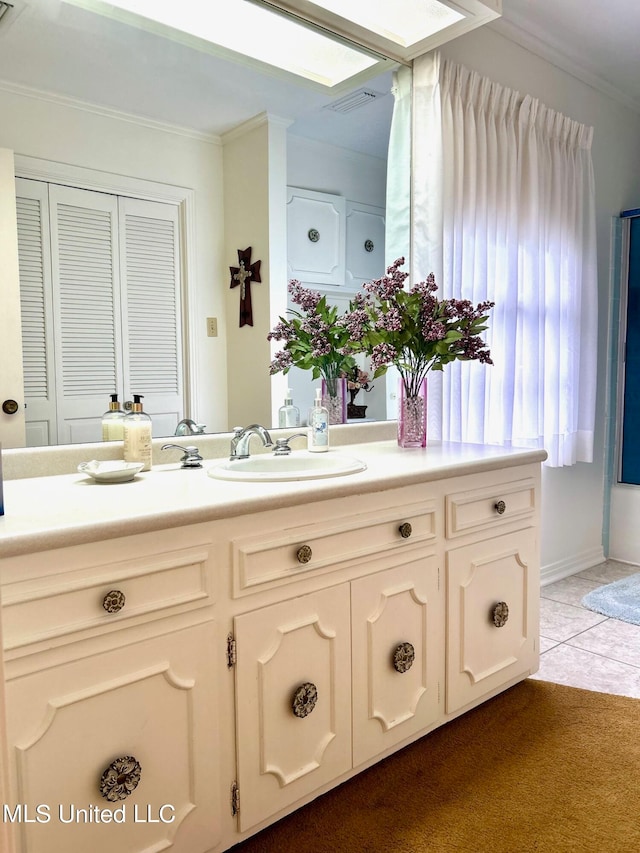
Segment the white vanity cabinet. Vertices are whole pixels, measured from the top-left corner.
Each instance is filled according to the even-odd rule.
[[[286,522],[272,514],[263,523],[273,533],[235,539],[232,543],[235,596],[255,609],[239,613],[234,620],[238,752],[239,828],[243,832],[433,725],[441,714],[440,686],[443,682],[443,627],[436,531],[441,519],[434,500],[417,500],[419,489],[394,491],[367,510],[366,496],[359,501],[364,511],[354,514],[352,502],[336,501],[331,517],[312,523],[297,525],[289,512]],[[276,588],[281,602],[254,607],[271,596]],[[321,587],[302,595],[310,586]]]
[[[5,622],[7,728],[12,794],[9,806],[19,853],[66,853],[73,850],[138,853],[169,848],[181,853],[206,853],[221,836],[218,754],[219,719],[216,692],[216,634],[211,612],[213,594],[208,543],[192,546],[192,534],[174,530],[173,536],[146,536],[110,541],[102,551],[90,545],[5,560],[3,564],[3,610]]]
[[[386,442],[376,448],[359,447],[368,470],[325,487],[303,483],[218,485],[203,472],[150,472],[134,493],[154,499],[163,482],[171,493],[153,528],[110,539],[82,544],[3,558],[1,571],[9,793],[8,827],[15,836],[17,853],[67,853],[73,851],[136,853],[219,853],[537,670],[538,662],[540,452],[501,453],[495,449],[453,446],[404,453]],[[192,507],[182,511],[182,526],[172,528],[176,495]],[[110,501],[117,491],[87,491],[87,499]],[[100,791],[113,789],[125,798],[109,800]]]
[[[498,472],[488,480],[483,475],[466,478],[457,483],[461,487],[445,496],[446,529],[447,651],[446,708],[448,713],[457,712],[510,681],[527,675],[538,668],[539,575],[536,503],[536,471],[525,477],[518,473]]]

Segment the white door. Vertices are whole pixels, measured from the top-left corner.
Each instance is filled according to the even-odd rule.
[[[152,418],[154,435],[170,435],[183,415],[183,396],[179,232],[178,209],[173,205],[118,197],[114,195],[21,179],[17,180],[18,229],[25,350],[25,391],[27,398],[28,444],[33,445],[95,441],[101,440],[101,417],[112,393],[117,393],[122,404],[141,393],[145,410]]]
[[[13,155],[11,151],[0,148],[0,271],[0,300],[3,308],[0,314],[0,338],[2,342],[0,360],[0,443],[6,447],[19,447],[25,445],[25,428],[19,283],[18,270],[18,249],[16,227],[14,173]],[[3,408],[4,401],[14,401],[18,404],[15,412],[5,410],[14,408],[9,404]]]

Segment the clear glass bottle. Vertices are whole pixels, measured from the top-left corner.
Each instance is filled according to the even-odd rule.
[[[124,429],[123,422],[126,414],[120,407],[117,394],[111,394],[111,400],[108,410],[102,415],[102,440],[105,441],[123,440],[123,435]]]
[[[283,406],[280,407],[279,412],[279,427],[283,428],[290,427],[298,427],[300,424],[300,411],[293,403],[292,394],[292,390],[289,388],[285,397]]]
[[[124,461],[129,462],[139,462],[144,463],[143,471],[151,470],[152,460],[152,420],[143,410],[141,401],[143,396],[134,394],[133,398],[132,411],[126,415],[123,422],[124,430]]]

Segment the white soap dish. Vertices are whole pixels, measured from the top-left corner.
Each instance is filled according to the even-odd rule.
[[[105,483],[123,483],[131,480],[144,468],[144,463],[125,462],[117,460],[113,461],[101,461],[94,460],[78,464],[77,471],[93,478],[96,482]]]

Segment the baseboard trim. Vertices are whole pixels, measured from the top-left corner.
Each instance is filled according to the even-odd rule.
[[[584,570],[604,562],[606,558],[602,546],[599,546],[548,565],[541,567],[541,585],[544,586],[563,579]]]

